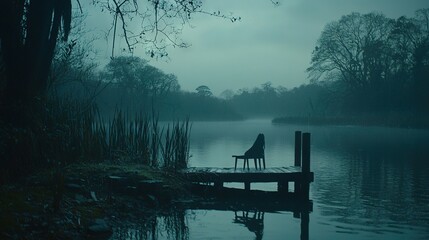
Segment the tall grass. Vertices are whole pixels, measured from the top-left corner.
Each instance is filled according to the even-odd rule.
[[[182,169],[187,167],[189,158],[190,137],[190,133],[191,127],[189,123],[189,119],[187,119],[183,122],[173,122],[171,129],[169,124],[168,125],[162,147],[162,154],[164,161],[164,167],[172,169]]]
[[[65,164],[78,161],[100,161],[106,154],[107,147],[105,139],[106,133],[105,127],[99,122],[98,107],[94,104],[89,104],[80,100],[65,98],[55,98],[47,102],[47,114],[45,114],[44,124],[46,132],[42,141],[45,144],[42,149],[45,153],[48,161],[60,162]]]
[[[139,163],[150,166],[175,170],[187,167],[189,152],[189,146],[190,128],[189,119],[172,123],[162,127],[155,114],[148,116],[141,114],[129,115],[120,110],[116,111],[110,120],[106,121],[101,117],[96,105],[81,100],[62,97],[50,98],[46,103],[44,112],[35,117],[35,123],[33,127],[26,129],[5,125],[0,122],[0,170],[0,184],[12,178],[26,175],[35,168],[48,165],[59,166],[77,162],[92,162],[113,161],[117,163]]]
[[[128,162],[139,163],[154,167],[159,167],[171,169],[179,169],[187,167],[189,155],[190,133],[191,126],[188,119],[181,122],[177,121],[161,128],[157,115],[148,116],[141,114],[130,115],[121,110],[116,111],[110,120],[106,121],[101,117],[95,104],[88,106],[81,102],[66,99],[55,101],[48,109],[52,109],[46,120],[52,134],[44,141],[53,144],[51,156],[56,159],[61,159],[66,162],[75,161],[113,161],[119,163],[124,163]]]
[[[189,155],[190,133],[191,126],[188,119],[182,122],[178,121],[163,127],[160,126],[158,118],[153,115],[150,117],[140,114],[135,116],[129,117],[121,111],[116,111],[112,120],[107,125],[107,129],[102,132],[108,132],[107,141],[108,159],[124,162],[136,162],[148,165],[154,167],[161,167],[175,170],[187,167]]]

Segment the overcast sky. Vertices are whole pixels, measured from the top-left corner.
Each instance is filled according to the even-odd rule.
[[[352,12],[366,13],[375,11],[384,13],[387,17],[394,18],[404,15],[411,17],[417,9],[429,7],[429,1],[423,0],[280,0],[280,6],[274,7],[269,0],[207,0],[204,7],[208,10],[220,10],[226,13],[231,12],[243,19],[239,22],[233,23],[226,20],[202,15],[196,16],[191,21],[193,27],[186,27],[181,37],[192,46],[184,49],[176,48],[168,48],[169,60],[151,60],[150,63],[168,73],[175,73],[183,90],[194,91],[199,85],[208,85],[216,96],[226,89],[237,90],[243,88],[250,89],[269,81],[276,87],[280,85],[288,88],[292,88],[308,82],[305,70],[309,65],[312,51],[321,32],[326,24]],[[87,26],[94,35],[103,35],[112,19],[108,17],[89,11],[87,19]],[[105,40],[96,41],[96,46],[100,59],[106,59],[110,57],[111,45]],[[143,48],[135,50],[134,55],[144,58],[150,59],[144,52]],[[119,44],[123,44],[123,40],[119,40]]]

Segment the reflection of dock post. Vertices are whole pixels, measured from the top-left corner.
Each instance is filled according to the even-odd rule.
[[[308,240],[309,238],[309,213],[306,209],[306,211],[301,212],[301,240]]]
[[[309,198],[309,194],[310,174],[310,133],[303,133],[302,145],[302,173],[301,190],[302,196],[303,198],[308,200]]]

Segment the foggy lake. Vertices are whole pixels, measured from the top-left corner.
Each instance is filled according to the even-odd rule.
[[[228,0],[207,1],[201,0],[76,0],[0,0],[0,239],[187,239],[429,239],[429,36],[429,0],[326,1]],[[257,169],[257,160],[263,160],[265,170]],[[295,150],[295,136],[302,137],[299,147]],[[233,169],[246,163],[251,169]],[[302,155],[295,161],[295,151]]]
[[[315,180],[310,187],[310,198],[313,202],[313,210],[310,214],[309,239],[426,239],[429,235],[429,179],[426,174],[429,170],[429,130],[398,129],[378,127],[339,126],[274,125],[269,120],[253,120],[232,122],[194,122],[192,127],[190,167],[234,167],[232,155],[242,153],[250,147],[258,133],[264,133],[266,140],[265,150],[267,167],[286,166],[293,166],[294,144],[294,131],[300,130],[312,133],[311,152],[311,169],[315,174]],[[265,212],[263,219],[263,229],[257,235],[242,224],[234,223],[235,216],[242,212],[191,209],[183,212],[189,239],[300,239],[300,218],[294,218],[292,212]],[[276,184],[252,184],[252,189],[276,190]],[[159,239],[177,239],[177,235],[162,231],[157,233]],[[126,236],[134,236],[135,230],[128,230]],[[241,183],[228,186],[243,188]],[[252,216],[258,211],[250,211],[248,216]]]

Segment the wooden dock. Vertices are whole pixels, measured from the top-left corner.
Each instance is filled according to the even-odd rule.
[[[269,168],[261,170],[251,169],[249,170],[245,169],[223,168],[189,168],[183,171],[185,178],[192,182],[203,183],[213,183],[217,186],[222,187],[224,182],[240,182],[245,183],[245,189],[250,190],[250,183],[261,182],[259,183],[275,182],[286,185],[290,182],[301,182],[305,181],[303,172],[301,171],[301,167],[292,166],[290,167],[281,167]],[[314,172],[309,172],[307,180],[312,183],[314,177]]]
[[[184,177],[191,182],[203,184],[212,183],[218,188],[222,188],[224,183],[229,183],[233,182],[244,183],[244,190],[251,190],[251,183],[265,183],[272,182],[277,183],[278,187],[277,189],[279,193],[289,193],[289,183],[294,183],[294,193],[308,199],[309,195],[309,184],[314,181],[314,173],[310,171],[310,133],[306,133],[302,134],[299,130],[295,134],[295,166],[285,167],[276,167],[264,169],[252,169],[216,168],[189,168],[182,171]]]

